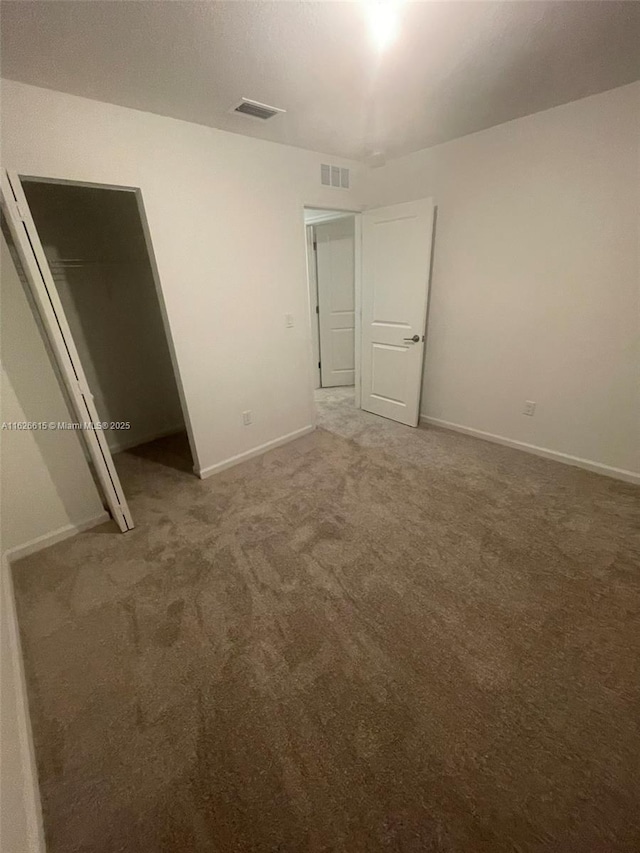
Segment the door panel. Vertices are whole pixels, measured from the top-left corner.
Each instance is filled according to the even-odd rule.
[[[352,216],[315,226],[317,250],[317,270],[319,313],[321,374],[323,387],[354,384],[355,358],[355,302],[354,221]]]
[[[55,284],[17,173],[3,171],[2,176],[2,206],[32,294],[49,341],[56,365],[69,393],[69,398],[78,424],[92,424],[93,428],[80,430],[109,510],[122,532],[132,529],[134,525],[100,422],[99,418]]]
[[[405,360],[406,348],[377,343],[373,343],[372,348],[372,362],[371,395],[380,400],[386,400],[401,405],[406,393],[404,386],[398,379],[402,377]]]
[[[424,344],[433,230],[433,202],[429,199],[368,211],[363,214],[362,247],[362,408],[411,426],[418,425],[424,354]]]

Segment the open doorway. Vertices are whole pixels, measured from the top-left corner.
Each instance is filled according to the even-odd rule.
[[[146,459],[180,471],[193,472],[193,459],[173,355],[139,193],[135,190],[13,176],[3,183],[3,210],[11,217],[23,280],[30,285],[38,321],[47,338],[56,371],[66,391],[73,422],[95,424],[98,429],[81,427],[87,459],[108,508],[122,531],[134,527],[126,498],[129,471],[138,469],[132,459]]]
[[[356,358],[356,215],[345,211],[306,208],[304,212],[307,247],[308,277],[313,352],[312,368],[317,421],[322,425],[326,415],[337,405],[346,410],[355,408]]]
[[[340,423],[352,422],[355,413],[365,412],[412,427],[419,425],[435,213],[433,199],[421,199],[354,214],[345,211],[305,209],[309,285],[314,352],[313,373],[315,377],[316,422],[323,427],[327,407]]]

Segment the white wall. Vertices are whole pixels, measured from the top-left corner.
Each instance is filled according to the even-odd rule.
[[[44,844],[40,806],[32,742],[17,626],[13,600],[13,592],[7,563],[3,556],[0,568],[0,753],[2,757],[0,763],[0,848],[8,853],[37,853],[44,850]]]
[[[0,517],[0,754],[0,847],[13,853],[34,853],[44,849],[37,788],[11,580],[5,552],[36,544],[41,537],[69,535],[78,524],[101,516],[104,512],[84,458],[77,433],[0,430],[0,468],[2,472]],[[68,411],[3,235],[0,239],[0,288],[2,364],[0,421],[8,423],[16,421],[69,421]]]
[[[1,532],[3,553],[57,532],[61,533],[101,515],[103,508],[85,460],[78,433],[68,431],[35,431],[2,429],[0,433],[1,503]],[[4,423],[28,421],[35,422],[70,421],[69,412],[3,235],[1,239],[1,337],[2,363],[0,420]]]
[[[640,471],[639,235],[640,213],[640,82],[521,119],[392,162],[369,173],[368,207],[432,196],[438,208],[422,409],[427,416],[633,472]],[[522,415],[524,400],[537,401],[534,418]]]
[[[64,310],[83,365],[101,422],[129,422],[128,430],[107,429],[105,433],[109,446],[114,452],[184,428],[184,421],[152,274],[134,193],[29,181],[24,183],[24,190],[50,265]]]
[[[4,165],[26,174],[141,188],[154,246],[163,292],[201,470],[310,426],[313,418],[303,206],[359,209],[363,167],[349,162],[353,187],[349,192],[320,186],[322,155],[146,113],[3,80],[2,135]],[[253,411],[253,425],[242,427],[242,411]],[[285,328],[285,313],[294,314],[294,328]]]

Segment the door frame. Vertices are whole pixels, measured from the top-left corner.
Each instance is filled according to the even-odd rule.
[[[115,466],[83,367],[60,298],[53,276],[18,173],[2,169],[1,182],[2,207],[15,250],[19,258],[27,288],[31,291],[32,303],[46,337],[49,351],[53,358],[57,380],[62,383],[66,401],[70,404],[70,428],[81,433],[93,469],[92,473],[113,519],[123,534],[134,528],[134,522]],[[55,421],[47,426],[54,429]]]
[[[310,203],[304,203],[302,209],[302,215],[303,233],[307,255],[307,276],[309,267],[309,245],[307,237],[307,227],[316,224],[322,224],[322,219],[316,223],[304,221],[305,209],[324,210],[328,213],[335,213],[347,216],[353,216],[354,222],[354,300],[355,304],[354,363],[354,376],[355,404],[356,408],[361,408],[361,310],[362,288],[361,265],[362,233],[362,210],[343,209],[336,207],[325,207]],[[313,337],[312,322],[313,313],[310,298],[310,289],[309,282],[307,277],[307,284],[309,348],[309,364],[311,368],[309,375],[309,383],[312,406],[312,424],[315,429],[317,423],[317,417],[314,394],[316,389],[314,375]]]
[[[199,465],[195,441],[169,321],[141,188],[27,174],[3,169],[3,184],[7,180],[7,192],[2,193],[4,205],[27,227],[31,227],[39,239],[37,226],[32,217],[23,187],[23,182],[35,182],[133,193],[141,225],[175,380],[196,473]],[[54,303],[49,304],[39,297],[33,299],[33,306],[38,314],[38,319],[44,330],[52,329],[57,342],[50,349],[57,366],[56,373],[59,383],[64,384],[63,390],[74,402],[76,408],[81,408],[76,386],[69,378],[69,367],[73,373],[76,362],[83,374],[80,384],[85,398],[89,398],[84,404],[96,417],[88,416],[86,420],[95,422],[99,420],[77,351],[61,304],[57,288],[45,256],[39,259],[37,249],[32,244],[33,264],[28,255],[22,258],[23,251],[21,234],[12,234],[27,276],[42,280],[45,290],[55,295]],[[104,459],[106,476],[98,478],[100,488],[121,531],[125,532],[134,526],[106,439],[100,430],[80,430],[92,459],[97,451],[92,442],[96,442]],[[70,361],[58,355],[60,349],[70,352]],[[13,220],[7,216],[8,227],[13,231]],[[124,504],[124,514],[117,508],[117,503]],[[102,470],[103,466],[94,457],[93,462]],[[103,478],[106,484],[110,479],[112,488],[102,483]],[[26,239],[31,242],[27,230]],[[67,347],[67,340],[71,342],[71,347]],[[17,180],[17,188],[12,186]]]
[[[307,263],[307,278],[309,294],[309,306],[311,322],[312,352],[312,374],[314,391],[322,387],[320,361],[321,363],[319,303],[317,268],[315,227],[313,223],[305,223]]]
[[[177,357],[172,333],[152,239],[142,191],[140,187],[126,185],[119,185],[30,174],[17,172],[21,184],[25,181],[59,185],[91,188],[132,193],[135,198],[154,284],[156,295],[158,300],[163,327],[169,351],[173,373],[177,388],[189,444],[193,462],[193,470],[196,475],[200,468],[196,445],[183,383]]]

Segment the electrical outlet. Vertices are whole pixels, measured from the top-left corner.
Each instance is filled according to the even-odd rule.
[[[252,422],[252,412],[249,410],[242,412],[242,416],[243,424],[246,426],[251,424]]]
[[[536,402],[532,401],[525,401],[523,410],[523,414],[529,416],[534,416],[536,407]]]
[[[290,328],[294,326],[294,319],[292,314],[288,313],[286,314],[285,315],[285,319],[286,327]]]

